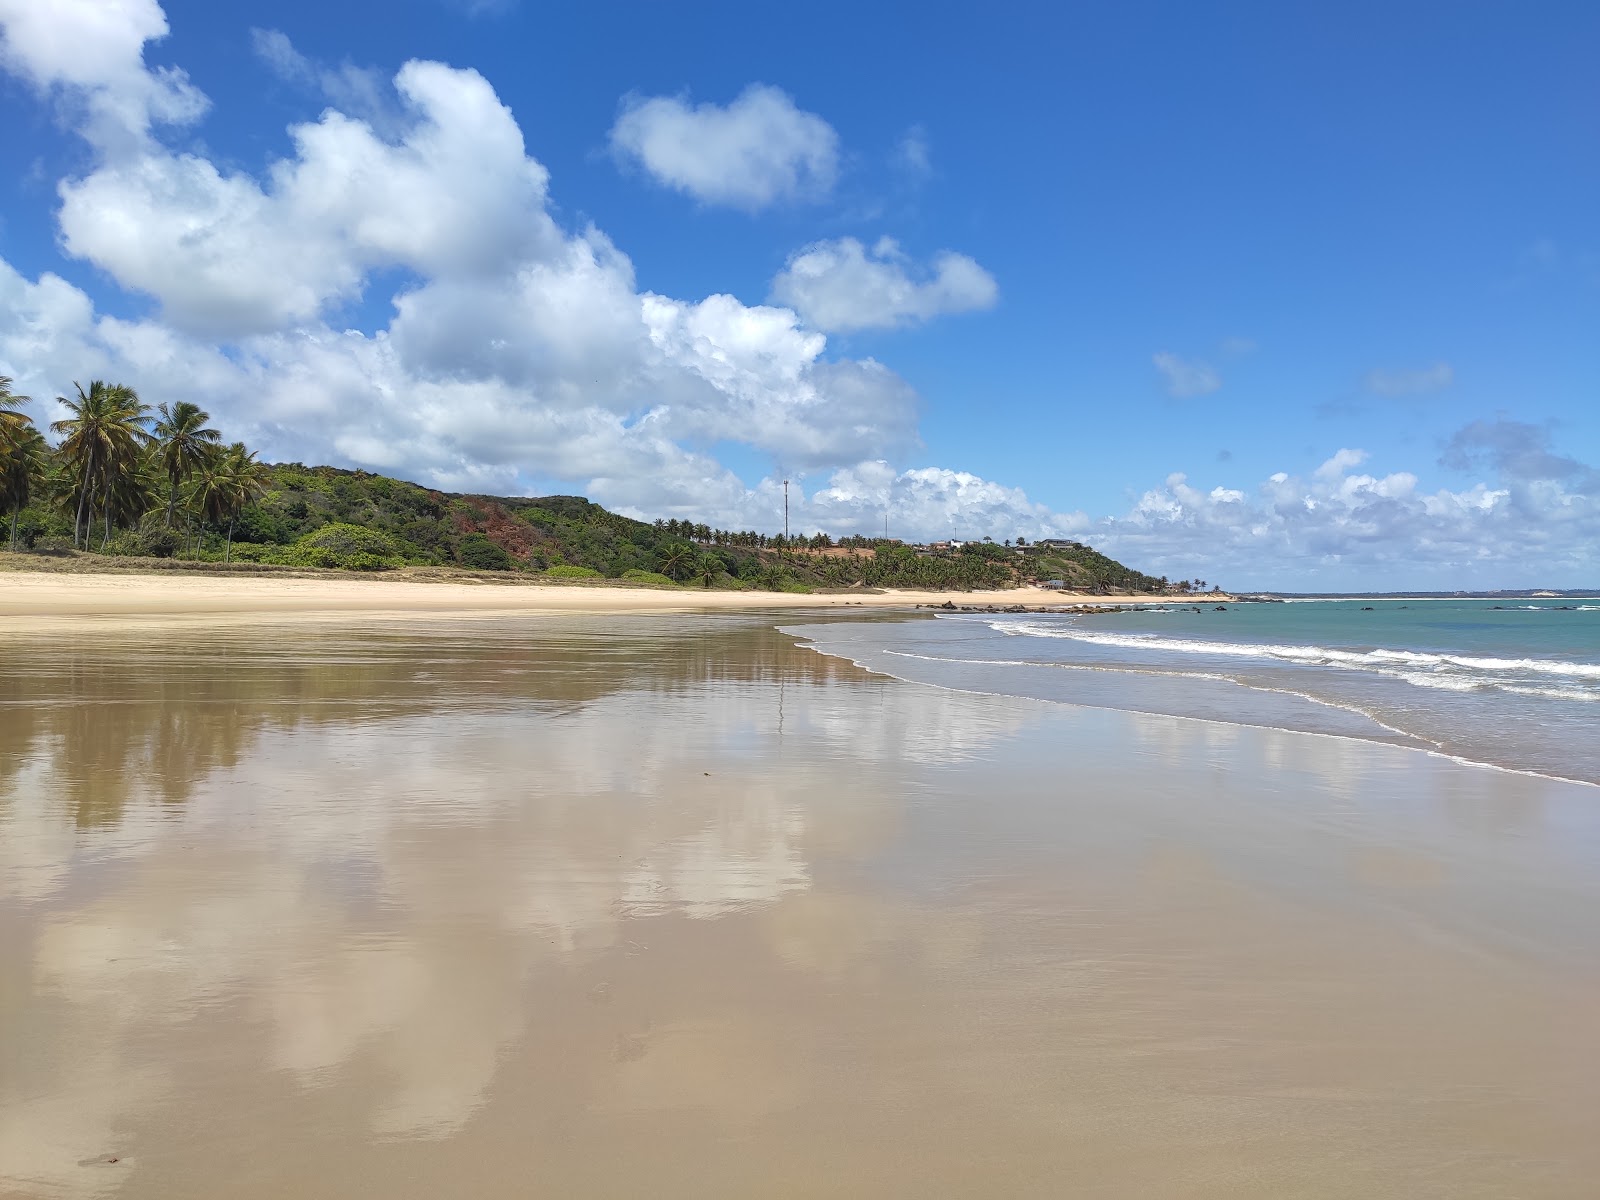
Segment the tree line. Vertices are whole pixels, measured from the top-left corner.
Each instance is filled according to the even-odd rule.
[[[207,412],[190,402],[149,406],[127,385],[95,381],[58,400],[66,416],[50,425],[54,446],[22,410],[29,398],[13,394],[10,380],[0,378],[0,513],[10,518],[6,544],[96,550],[104,553],[357,570],[439,566],[534,573],[556,578],[605,577],[629,582],[784,590],[855,586],[942,589],[1002,588],[1035,579],[1063,578],[1070,588],[1164,592],[1168,581],[1143,575],[1079,543],[1029,546],[1021,537],[998,545],[987,539],[925,551],[882,538],[726,530],[689,520],[637,521],[573,496],[509,497],[453,495],[372,473],[290,463],[263,464],[241,443],[225,444]]]
[[[818,532],[808,537],[803,535],[764,534],[754,530],[742,531],[714,528],[702,523],[673,519],[658,519],[653,523],[656,530],[670,537],[675,537],[702,544],[750,549],[810,549],[817,550],[853,544],[868,548],[875,543],[867,538],[847,538],[836,541],[826,533]]]
[[[226,531],[225,559],[231,557],[234,527],[241,512],[267,491],[269,471],[243,443],[224,444],[207,411],[187,401],[150,407],[127,385],[94,380],[87,389],[74,382],[75,395],[56,397],[68,415],[49,426],[59,440],[53,447],[22,408],[31,398],[13,392],[11,378],[0,376],[0,504],[9,515],[8,548],[17,549],[19,514],[31,506],[41,506],[71,520],[73,548],[91,549],[97,534],[102,552],[109,548],[114,528],[139,527],[169,552],[198,540],[198,531],[208,524]]]

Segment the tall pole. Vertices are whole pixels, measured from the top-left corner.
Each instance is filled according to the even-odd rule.
[[[789,540],[789,479],[784,479],[784,538],[786,548]]]

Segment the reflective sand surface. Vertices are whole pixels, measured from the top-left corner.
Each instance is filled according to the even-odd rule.
[[[892,682],[795,646],[758,618],[702,615],[168,630],[0,641],[0,1196],[777,1196],[1592,1197],[1599,1173],[1600,793],[1355,742],[973,696]]]

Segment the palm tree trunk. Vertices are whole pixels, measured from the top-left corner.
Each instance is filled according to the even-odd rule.
[[[20,504],[16,504],[13,508],[10,525],[9,549],[14,552],[16,550],[18,517],[20,510]]]
[[[169,499],[166,522],[166,528],[171,529],[173,522],[178,486],[176,477],[173,477],[170,482],[169,493]]]
[[[101,551],[105,552],[108,546],[111,529],[112,509],[111,501],[112,497],[112,474],[108,469],[104,493],[104,533]]]
[[[229,522],[225,552],[225,563],[231,562],[231,541],[234,531],[236,517],[231,517]]]
[[[84,525],[84,511],[91,485],[91,476],[93,460],[93,450],[91,446],[86,460],[82,485],[80,491],[80,499],[75,520],[74,535],[74,549],[78,549],[80,538]]]

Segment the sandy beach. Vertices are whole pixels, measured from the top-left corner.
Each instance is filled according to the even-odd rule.
[[[1149,603],[1151,597],[1086,597],[1033,587],[988,592],[862,591],[831,594],[810,594],[626,587],[606,585],[463,582],[406,579],[165,574],[6,572],[0,573],[0,619],[15,628],[57,620],[180,618],[197,616],[288,619],[360,614],[365,618],[440,616],[503,613],[626,613],[813,608],[901,608],[933,604],[1050,606],[1081,603]]]
[[[396,1196],[1033,1196],[1570,1198],[1593,1194],[1600,937],[1594,924],[1600,832],[1591,790],[1354,741],[901,684],[798,645],[758,614],[571,614],[190,626],[175,640],[95,626],[17,633],[0,655],[0,1195],[147,1198]]]

